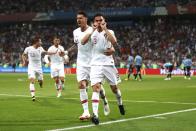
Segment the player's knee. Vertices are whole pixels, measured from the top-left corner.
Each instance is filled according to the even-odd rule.
[[[111,88],[113,93],[117,93],[118,87],[115,85],[110,85]]]
[[[83,81],[79,82],[79,89],[85,89],[87,85],[86,81]]]
[[[96,84],[92,86],[93,90],[93,92],[100,92],[101,88],[101,84],[99,83]]]
[[[35,79],[34,78],[30,78],[29,80],[31,84],[34,84],[35,83]]]

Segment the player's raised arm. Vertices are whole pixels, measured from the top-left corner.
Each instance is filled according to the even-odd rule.
[[[93,25],[92,23],[93,30],[85,35],[81,40],[81,44],[84,45],[90,40],[91,36],[96,29],[97,29],[97,25],[94,23]]]
[[[113,44],[111,45],[115,45],[117,43],[116,36],[115,38],[114,33],[110,32],[107,28],[107,24],[104,20],[101,25],[101,28],[105,31],[107,35],[107,39]]]

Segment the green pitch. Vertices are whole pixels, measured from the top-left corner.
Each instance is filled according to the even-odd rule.
[[[164,76],[145,76],[142,82],[132,80],[124,82],[125,76],[121,76],[122,82],[120,85],[126,111],[125,117],[120,115],[115,98],[107,84],[104,85],[111,110],[110,116],[104,116],[103,111],[102,101],[100,102],[99,111],[100,122],[104,125],[92,126],[90,121],[81,122],[78,118],[82,113],[82,107],[80,103],[76,79],[75,75],[67,75],[65,82],[65,89],[61,98],[56,98],[56,92],[54,87],[54,83],[51,79],[49,74],[44,74],[44,88],[39,88],[38,83],[36,83],[36,101],[32,103],[28,86],[27,75],[25,74],[0,74],[0,131],[39,131],[57,129],[63,129],[65,130],[72,129],[80,131],[117,131],[121,130],[134,131],[196,131],[196,77],[194,77],[190,80],[184,80],[182,76],[174,76],[171,81],[164,81]],[[89,98],[91,98],[91,89],[89,89]],[[91,111],[91,103],[90,101],[89,106]],[[75,129],[77,127],[80,129]]]

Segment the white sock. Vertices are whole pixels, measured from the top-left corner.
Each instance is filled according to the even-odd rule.
[[[92,97],[92,104],[93,112],[98,118],[98,113],[99,99],[99,92],[93,92]]]
[[[121,92],[118,88],[117,91],[116,96],[118,105],[122,105],[122,101]]]
[[[86,89],[80,89],[80,98],[84,112],[85,113],[89,114],[88,101],[88,95],[86,91]]]
[[[29,86],[32,98],[34,95],[35,97],[35,89],[34,84],[30,83],[30,86]]]

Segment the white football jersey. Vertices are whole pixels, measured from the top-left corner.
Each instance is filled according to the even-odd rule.
[[[114,60],[112,55],[110,56],[108,56],[104,55],[104,51],[108,50],[107,49],[107,48],[111,48],[112,46],[111,42],[109,40],[108,42],[107,36],[105,32],[106,31],[98,32],[96,29],[91,36],[91,39],[93,46],[92,52],[92,56],[91,65],[114,65]],[[111,30],[109,30],[111,34],[115,37],[114,34],[115,33]]]
[[[78,48],[77,61],[77,66],[81,66],[90,67],[90,63],[92,54],[92,45],[90,41],[90,40],[84,45],[81,44],[81,41],[84,36],[88,33],[91,33],[93,29],[92,27],[88,27],[84,32],[82,32],[80,27],[76,29],[73,32],[74,39],[74,43],[77,43]]]
[[[46,51],[41,47],[38,47],[37,49],[32,46],[28,46],[30,47],[26,47],[24,51],[25,52],[23,53],[28,55],[29,65],[28,63],[28,68],[34,69],[38,69],[42,68],[41,61],[41,54]]]
[[[54,45],[50,47],[49,46],[48,52],[56,52],[56,54],[50,55],[49,56],[51,64],[51,67],[59,66],[63,66],[62,65],[64,66],[64,62],[63,56],[62,58],[59,54],[59,52],[64,52],[64,47],[60,45],[57,46],[59,47],[55,47]]]

